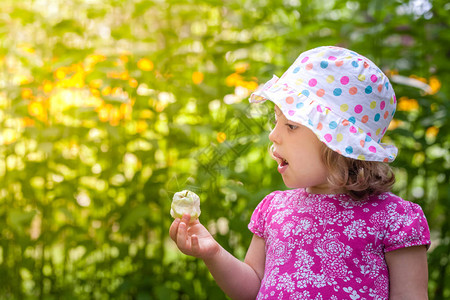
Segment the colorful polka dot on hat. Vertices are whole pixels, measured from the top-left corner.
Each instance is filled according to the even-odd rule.
[[[275,76],[250,96],[250,102],[261,102],[267,100],[274,102],[288,119],[306,126],[312,130],[323,143],[333,150],[344,156],[359,160],[391,162],[395,159],[398,150],[395,146],[381,143],[383,137],[396,110],[396,99],[394,91],[386,75],[369,59],[353,51],[344,48],[331,46],[323,46],[303,52],[280,78]]]

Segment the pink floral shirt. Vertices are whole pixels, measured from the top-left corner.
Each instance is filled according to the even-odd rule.
[[[384,253],[405,247],[430,244],[430,234],[426,219],[419,205],[402,199],[391,193],[374,195],[363,201],[355,201],[345,194],[330,195],[310,194],[303,189],[275,191],[264,198],[254,211],[248,227],[255,234],[265,239],[266,249],[265,271],[257,299],[361,299],[389,299],[389,276]]]

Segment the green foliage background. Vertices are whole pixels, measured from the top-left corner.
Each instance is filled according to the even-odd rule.
[[[395,115],[396,124],[386,135],[400,148],[399,156],[393,164],[397,177],[394,193],[422,205],[431,227],[433,245],[429,252],[430,299],[448,299],[450,295],[450,231],[449,142],[450,4],[446,1],[363,0],[345,1],[314,0],[256,1],[244,0],[208,1],[30,0],[3,0],[0,10],[0,299],[225,299],[201,261],[181,255],[168,238],[170,202],[174,192],[187,188],[196,191],[202,199],[202,222],[208,226],[222,245],[239,258],[243,258],[251,237],[246,227],[254,207],[269,191],[285,188],[267,152],[270,108],[264,106],[250,107],[246,99],[250,91],[276,74],[280,76],[302,51],[321,45],[341,45],[366,55],[389,74],[421,79],[433,88],[429,94],[416,87],[393,83],[401,107]]]

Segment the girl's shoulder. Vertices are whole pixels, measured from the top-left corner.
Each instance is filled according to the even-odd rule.
[[[304,196],[306,192],[302,189],[293,189],[291,190],[277,190],[272,192],[267,195],[261,200],[257,206],[256,210],[269,211],[278,209],[289,206],[292,202]]]
[[[391,210],[397,208],[402,208],[406,209],[410,208],[421,209],[419,204],[406,200],[395,194],[391,192],[387,192],[376,195],[369,196],[367,200],[367,204],[374,206],[380,206],[385,209]]]
[[[430,231],[426,217],[420,205],[416,203],[406,200],[392,193],[389,192],[374,196],[372,200],[374,205],[378,205],[377,211],[371,215],[371,224],[383,226],[384,230],[383,238],[384,251],[387,252],[406,247],[424,245],[428,248],[431,242],[430,237]]]
[[[272,192],[265,197],[262,201],[263,202],[271,203],[272,204],[285,204],[290,201],[304,197],[307,195],[306,191],[303,189],[291,189],[287,190],[277,190]]]
[[[272,192],[265,197],[268,198],[278,198],[276,199],[282,198],[286,199],[294,196],[296,197],[300,196],[305,195],[307,194],[305,190],[300,188],[301,189],[295,189],[281,190],[277,190]]]
[[[339,205],[347,208],[364,207],[378,207],[382,208],[394,206],[418,206],[418,204],[412,202],[404,199],[397,195],[391,192],[386,192],[379,194],[373,194],[369,196],[362,200],[356,200],[351,197],[347,194],[324,195],[316,196],[316,199],[320,198],[320,200],[327,200],[340,203]]]
[[[423,211],[419,204],[406,200],[391,192],[385,192],[380,194],[373,194],[362,200],[357,200],[353,199],[347,194],[326,195],[318,196],[309,197],[303,202],[314,207],[326,206],[332,206],[332,210],[337,212],[350,211],[356,216],[363,218],[381,218],[393,221],[397,219],[412,218],[425,218]]]
[[[388,192],[377,195],[370,196],[367,203],[370,208],[370,219],[375,223],[383,224],[390,232],[401,231],[405,232],[410,231],[411,228],[415,228],[420,232],[428,230],[428,226],[425,214],[419,204],[406,200],[390,192]]]
[[[348,210],[360,211],[366,213],[384,212],[385,215],[423,214],[421,207],[416,203],[406,200],[391,192],[386,192],[379,194],[374,194],[369,196],[363,200],[354,200],[347,194],[310,194],[304,188],[283,190],[276,190],[264,197],[259,204],[259,208],[266,211],[275,209],[276,210],[283,208],[298,207],[308,207],[320,210],[327,206],[333,206],[337,211]]]

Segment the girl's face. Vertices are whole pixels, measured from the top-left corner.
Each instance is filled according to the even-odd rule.
[[[272,157],[278,162],[278,170],[281,174],[285,185],[290,188],[306,188],[307,192],[328,194],[333,192],[327,181],[327,176],[328,172],[321,158],[321,151],[322,143],[310,129],[298,123],[287,120],[278,107],[275,104],[275,113],[276,125],[269,135],[269,139],[273,144],[273,150]]]

